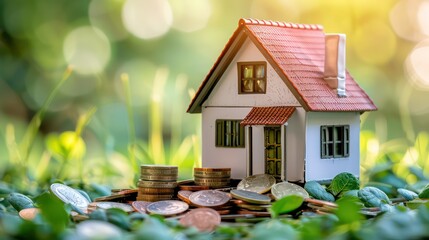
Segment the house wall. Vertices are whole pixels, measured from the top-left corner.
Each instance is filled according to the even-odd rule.
[[[303,182],[304,180],[304,172],[305,146],[305,118],[306,114],[305,110],[301,107],[295,109],[295,111],[287,123],[286,130],[286,164],[285,168],[286,174],[286,180],[294,182],[298,181]]]
[[[247,38],[243,45],[234,58],[210,94],[209,98],[203,103],[203,107],[206,106],[246,106],[250,107],[257,106],[300,106],[297,100],[287,87],[283,81],[267,61],[267,88],[265,94],[238,94],[238,81],[237,62],[252,61],[266,61],[266,59],[253,43]]]
[[[360,136],[360,114],[357,112],[308,112],[306,115],[306,139],[305,144],[306,148],[305,165],[305,181],[316,180],[320,181],[333,179],[334,176],[342,172],[350,172],[359,178],[360,158],[359,146]],[[343,158],[321,159],[320,154],[321,149],[320,128],[323,125],[350,125],[350,152],[349,157]]]
[[[225,108],[221,107],[202,108],[202,167],[223,168],[231,168],[231,177],[237,179],[246,177],[247,171],[247,140],[245,148],[235,148],[215,147],[215,125],[216,119],[227,119],[231,120],[236,119],[243,119],[249,112],[252,108],[233,108],[229,107]]]

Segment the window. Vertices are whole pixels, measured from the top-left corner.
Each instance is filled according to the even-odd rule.
[[[240,125],[241,120],[216,120],[216,147],[224,147],[243,148],[244,146],[244,127]]]
[[[243,94],[252,93],[266,93],[266,62],[238,62],[238,78],[239,82],[238,86],[239,93]]]
[[[321,126],[321,158],[340,158],[349,156],[349,125],[338,125],[334,126]]]

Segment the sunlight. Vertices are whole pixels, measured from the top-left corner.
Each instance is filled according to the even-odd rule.
[[[185,32],[191,32],[199,30],[205,27],[211,15],[212,10],[210,2],[207,0],[171,0],[170,3],[172,6],[173,14],[174,18],[172,27],[180,31]]]
[[[156,38],[162,36],[168,32],[172,23],[173,19],[171,7],[167,0],[159,0],[155,1],[147,0],[127,0],[124,5],[122,12],[122,19],[125,26],[128,31],[137,37],[143,39],[149,39]]]
[[[108,39],[104,33],[98,29],[88,26],[83,26],[75,29],[69,33],[65,39],[63,46],[63,50],[64,56],[68,64],[73,65],[76,72],[83,74],[91,74],[98,73],[104,70],[105,67],[110,59],[111,54],[110,43]]]

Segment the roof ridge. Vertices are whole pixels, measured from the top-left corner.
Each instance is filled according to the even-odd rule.
[[[323,30],[323,26],[322,25],[314,24],[301,24],[286,22],[267,20],[262,20],[251,18],[241,18],[238,24],[241,25],[257,25],[274,26],[288,28],[300,29],[315,30]]]

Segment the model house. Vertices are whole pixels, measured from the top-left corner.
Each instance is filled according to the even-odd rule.
[[[340,34],[325,34],[321,26],[249,19],[240,19],[238,26],[192,99],[187,112],[202,114],[202,167],[213,167],[232,168],[231,177],[239,179],[251,175],[263,173],[271,174],[283,180],[295,182],[303,182],[312,180],[323,181],[332,179],[337,173],[346,172],[359,176],[360,162],[359,146],[360,124],[360,115],[366,111],[375,111],[376,107],[368,96],[347,71],[345,67],[345,36]]]

